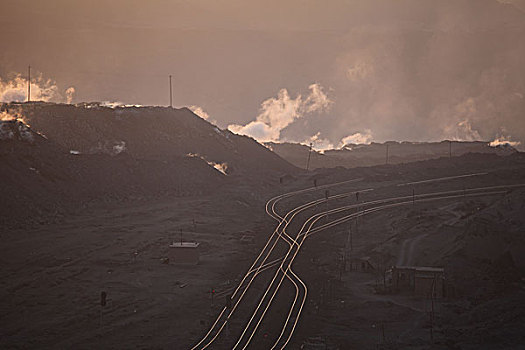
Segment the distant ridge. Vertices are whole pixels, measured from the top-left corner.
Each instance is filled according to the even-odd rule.
[[[476,153],[493,154],[504,156],[516,153],[516,149],[509,145],[502,145],[494,147],[490,146],[489,142],[477,141],[450,141],[446,140],[439,142],[403,142],[389,141],[384,143],[358,144],[348,144],[339,149],[333,149],[322,152],[312,150],[310,165],[310,169],[321,168],[331,168],[339,166],[349,168],[385,164],[387,160],[387,145],[388,147],[388,164],[395,164],[404,163],[453,156],[459,156],[469,153]],[[281,143],[267,142],[266,146],[282,157],[298,167],[305,168],[309,150],[308,146],[295,143]]]

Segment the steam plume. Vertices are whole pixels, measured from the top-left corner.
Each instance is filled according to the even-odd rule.
[[[192,112],[196,114],[203,119],[208,120],[210,119],[210,117],[208,113],[203,110],[204,109],[198,106],[192,105],[188,107]]]
[[[75,90],[72,86],[65,90],[65,97],[60,94],[59,89],[54,81],[50,79],[44,79],[41,74],[31,80],[31,99],[36,101],[53,102],[64,102],[71,103]],[[7,81],[0,79],[0,102],[22,102],[27,101],[27,92],[28,82],[26,78],[19,74],[12,79]]]
[[[371,130],[367,129],[363,132],[364,133],[359,132],[349,135],[341,139],[341,141],[339,144],[339,148],[341,148],[349,144],[370,144],[372,140],[372,134]]]
[[[330,140],[326,138],[321,138],[321,132],[317,132],[316,134],[307,139],[300,143],[309,145],[310,143],[312,144],[312,148],[318,151],[324,152],[326,150],[333,149],[334,147]]]
[[[297,119],[302,118],[305,114],[309,114],[315,112],[324,112],[329,110],[333,102],[324,92],[322,87],[318,84],[313,84],[308,87],[310,91],[307,97],[303,99],[302,95],[298,94],[295,99],[290,97],[287,89],[281,89],[278,94],[277,98],[270,98],[264,101],[261,105],[260,113],[255,120],[245,125],[241,125],[233,124],[228,126],[229,130],[235,133],[250,136],[261,142],[276,141],[280,140],[281,131],[290,125]]]
[[[74,87],[70,87],[65,90],[66,100],[67,105],[72,103],[75,92],[75,88]]]
[[[211,123],[217,125],[218,123],[216,120],[211,118],[210,116],[202,107],[194,105],[192,105],[188,107],[191,111],[203,119],[206,120]]]

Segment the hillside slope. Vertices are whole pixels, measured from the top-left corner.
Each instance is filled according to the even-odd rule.
[[[125,153],[111,155],[103,153],[89,154],[72,154],[67,149],[37,133],[21,121],[0,121],[1,136],[0,141],[0,178],[0,190],[4,199],[0,205],[0,222],[5,225],[9,223],[32,223],[59,218],[71,209],[84,207],[93,201],[105,202],[136,199],[161,195],[188,196],[209,193],[227,182],[227,176],[216,170],[203,160],[196,157],[181,157],[173,156],[164,160],[152,159],[136,159]]]
[[[223,165],[229,175],[273,175],[277,173],[292,173],[298,171],[293,166],[252,139],[220,129],[196,115],[187,108],[175,109],[163,107],[118,107],[114,108],[104,107],[97,104],[82,104],[77,106],[61,104],[39,103],[30,104],[11,104],[10,111],[22,114],[32,128],[67,149],[77,151],[83,154],[103,153],[114,154],[124,151],[135,159],[165,159],[171,157],[197,156],[205,158],[207,161]]]
[[[1,203],[0,222],[37,222],[59,217],[71,209],[84,207],[93,202],[115,202],[162,196],[193,196],[208,195],[233,186],[242,192],[277,183],[281,175],[298,173],[298,169],[252,139],[221,130],[184,108],[179,110],[159,107],[108,108],[96,104],[70,105],[34,102],[5,104],[0,127],[0,175],[2,179],[0,190],[8,200]]]

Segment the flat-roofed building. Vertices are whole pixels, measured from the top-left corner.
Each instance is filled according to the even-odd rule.
[[[169,253],[168,255],[170,263],[181,264],[198,264],[199,260],[199,243],[193,242],[173,242],[169,247]]]
[[[443,297],[444,291],[444,268],[440,267],[399,266],[394,266],[391,271],[392,281],[392,286],[395,291],[404,291],[411,292],[415,295],[426,296]]]

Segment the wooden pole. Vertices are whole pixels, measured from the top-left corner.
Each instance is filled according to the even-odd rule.
[[[310,142],[309,149],[309,150],[307,162],[306,171],[308,171],[309,170],[309,166],[310,160],[313,144],[311,143]]]
[[[28,69],[28,95],[27,102],[30,102],[31,100],[31,67],[29,64]]]
[[[173,108],[172,93],[172,75],[169,75],[169,80],[170,96],[170,108]]]

